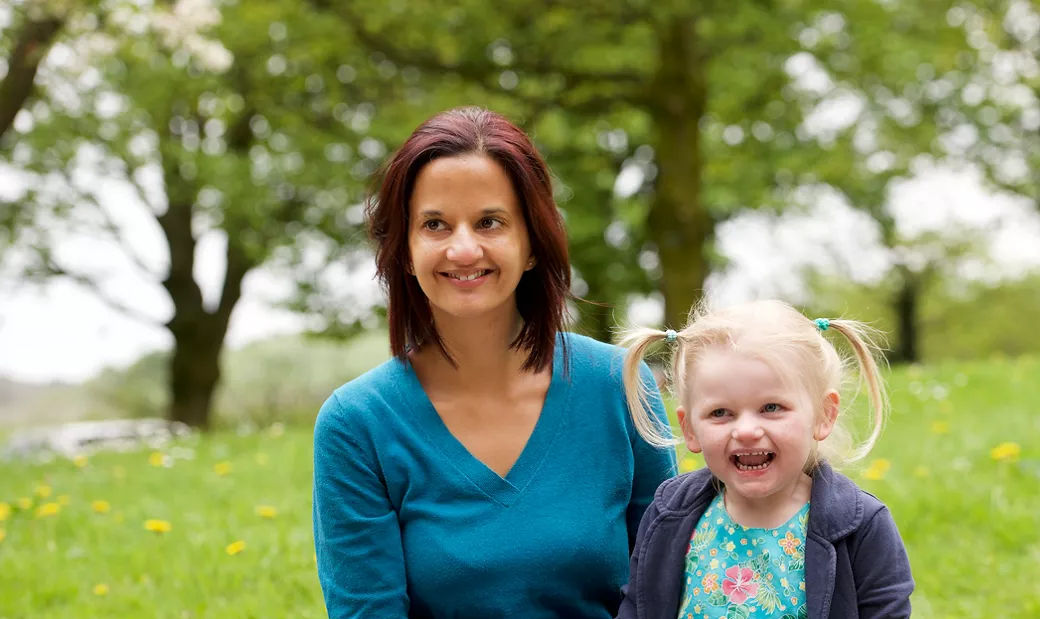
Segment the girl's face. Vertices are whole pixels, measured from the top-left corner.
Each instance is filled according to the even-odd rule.
[[[828,393],[823,402],[814,402],[803,388],[782,379],[772,366],[754,356],[723,349],[710,349],[704,353],[693,368],[686,382],[688,407],[679,407],[678,414],[687,446],[692,452],[702,452],[709,470],[725,484],[728,505],[734,500],[751,509],[769,509],[793,498],[803,503],[808,497],[807,477],[803,471],[816,441],[824,439],[830,433],[837,414],[837,393]]]
[[[529,238],[520,204],[507,172],[496,162],[481,153],[433,159],[417,175],[409,206],[409,246],[411,270],[428,299],[435,319],[484,317],[497,312],[516,312],[515,291],[523,273],[534,266]]]

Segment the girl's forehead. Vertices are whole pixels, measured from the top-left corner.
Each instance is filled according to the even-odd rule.
[[[685,387],[689,398],[696,400],[718,398],[724,398],[783,393],[798,395],[805,387],[792,366],[781,357],[773,358],[759,354],[719,347],[713,347],[705,350],[690,363]]]
[[[703,387],[719,387],[733,384],[762,383],[781,383],[781,375],[773,365],[759,356],[733,350],[709,349],[693,363],[689,376],[692,381]]]

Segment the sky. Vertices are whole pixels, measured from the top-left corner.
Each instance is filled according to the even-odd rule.
[[[0,376],[26,382],[77,382],[90,378],[104,368],[126,366],[146,352],[171,346],[173,340],[161,325],[172,308],[155,275],[164,271],[163,240],[154,220],[116,182],[101,187],[116,219],[151,275],[146,277],[109,243],[68,233],[59,251],[66,260],[105,274],[105,290],[154,319],[150,322],[132,319],[110,308],[90,292],[66,280],[40,286],[22,281],[10,273],[0,273]],[[710,294],[723,304],[755,298],[780,297],[794,302],[805,301],[808,291],[794,273],[806,266],[840,272],[861,282],[876,281],[886,270],[890,258],[877,246],[871,221],[847,205],[834,191],[806,191],[790,214],[781,217],[752,212],[722,224],[718,232],[718,250],[730,260],[728,268],[708,281]],[[1026,201],[987,192],[975,170],[923,167],[914,178],[894,185],[888,200],[904,234],[910,237],[931,231],[988,230],[988,261],[964,265],[969,278],[995,281],[1040,266],[1040,214]],[[242,299],[233,314],[227,341],[232,348],[271,335],[298,331],[305,325],[302,318],[273,306],[292,289],[286,274],[270,269],[257,269],[246,278]],[[216,299],[224,242],[217,234],[202,235],[197,250],[196,278],[208,299]],[[659,298],[633,299],[629,319],[640,324],[657,324],[662,314]],[[379,293],[369,268],[347,283],[374,298]],[[11,176],[0,169],[0,188]]]

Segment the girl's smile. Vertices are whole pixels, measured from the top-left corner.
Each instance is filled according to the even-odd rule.
[[[726,504],[731,516],[740,523],[740,515],[754,513],[768,521],[784,521],[808,500],[811,483],[804,471],[817,437],[825,434],[817,421],[816,409],[804,389],[795,380],[786,380],[769,364],[753,355],[722,348],[708,349],[691,369],[688,392],[690,396],[689,407],[680,407],[678,412],[686,443],[691,451],[703,453],[707,466],[726,487]]]

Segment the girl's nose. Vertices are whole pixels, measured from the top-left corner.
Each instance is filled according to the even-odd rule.
[[[738,420],[731,433],[732,438],[739,441],[743,441],[747,442],[757,440],[764,436],[764,431],[758,422],[754,417],[746,417]]]
[[[482,247],[472,231],[464,227],[459,227],[450,239],[446,257],[451,261],[461,264],[468,264],[478,261],[482,256]]]

